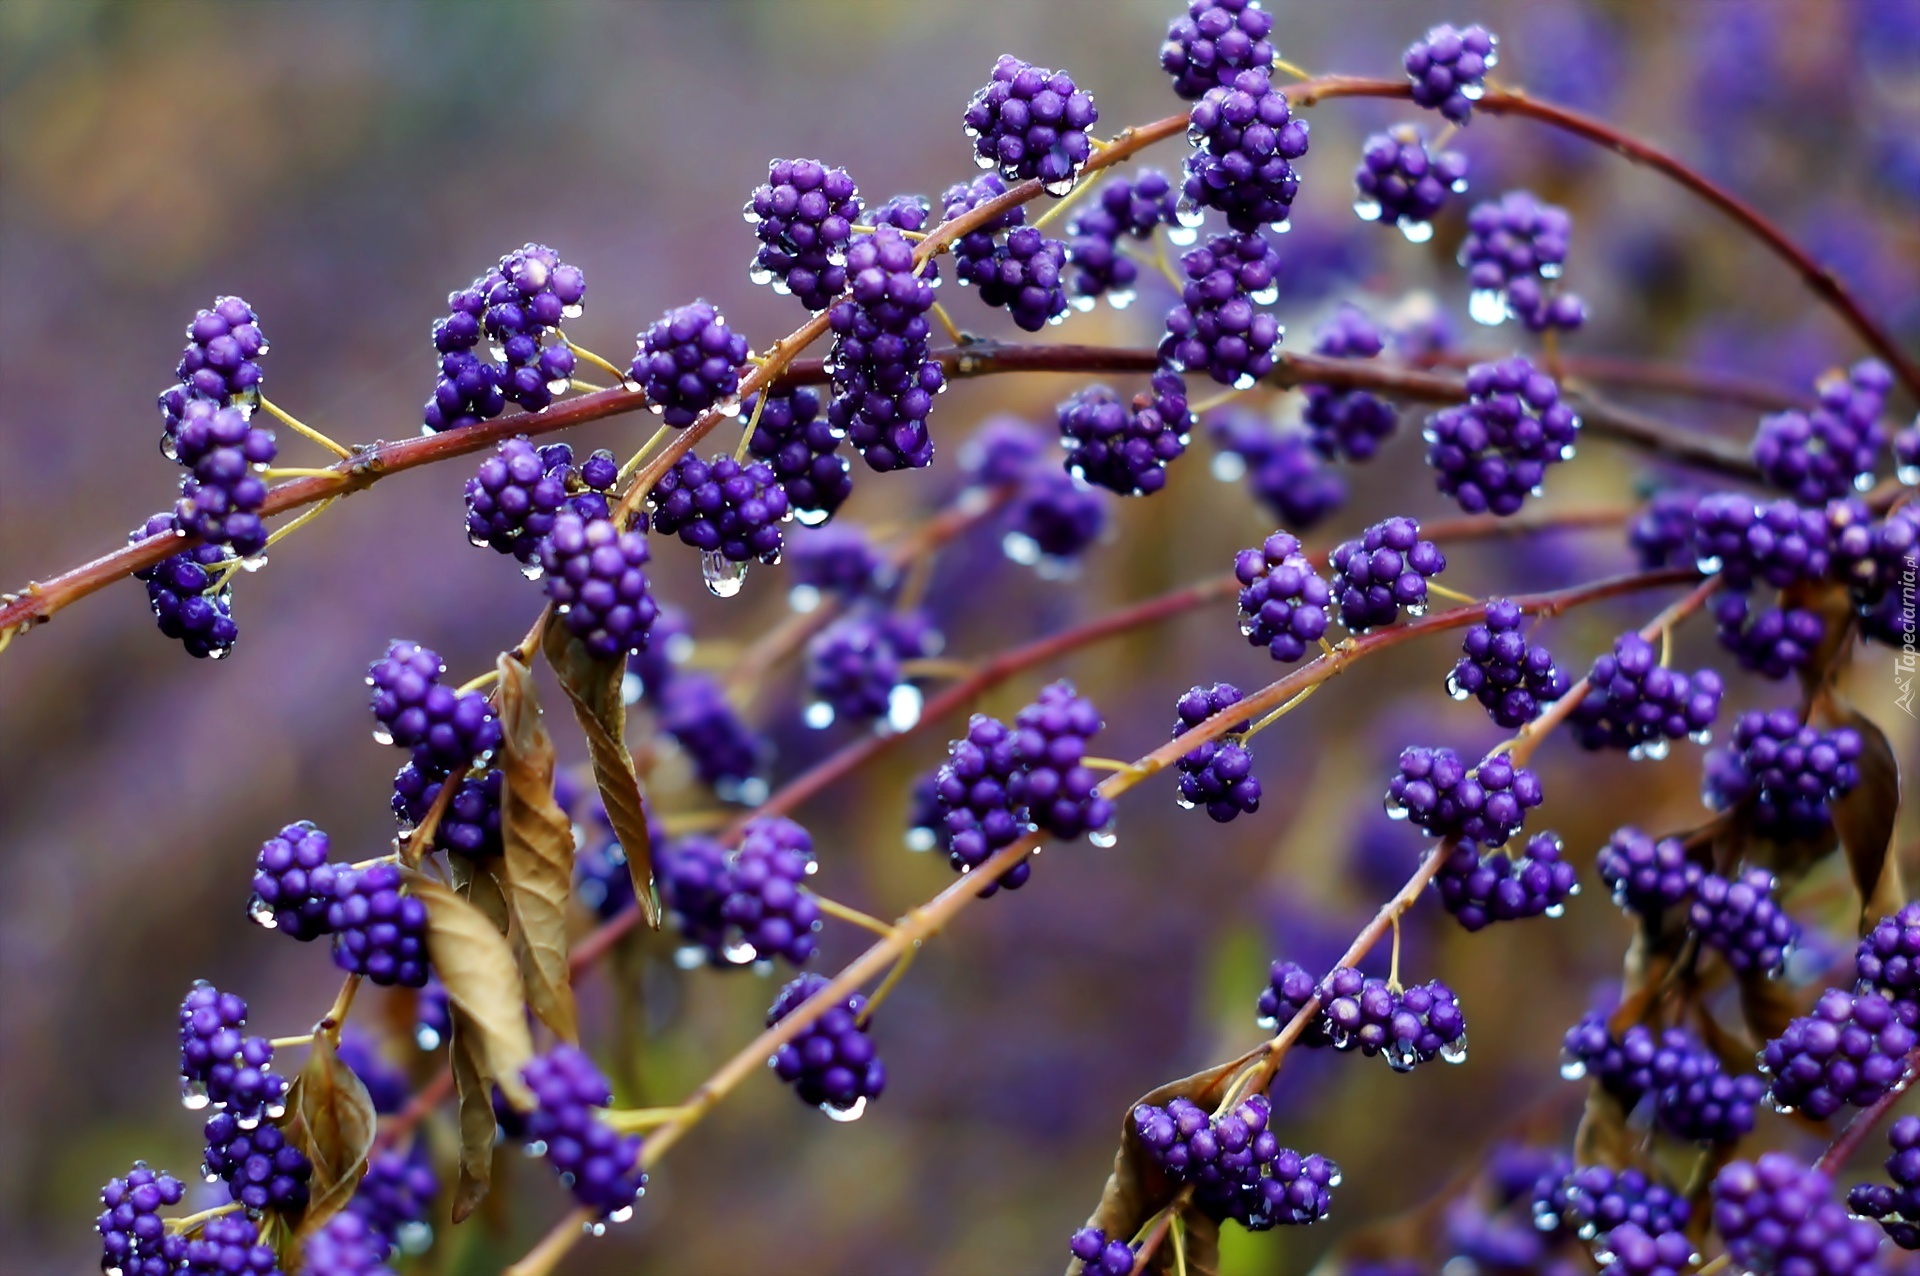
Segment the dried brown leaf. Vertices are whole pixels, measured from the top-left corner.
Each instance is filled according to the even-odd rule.
[[[377,1118],[371,1098],[359,1076],[339,1058],[327,1034],[318,1033],[310,1045],[304,1065],[287,1093],[284,1129],[288,1142],[305,1154],[312,1166],[309,1202],[299,1223],[299,1236],[309,1235],[346,1206],[363,1176],[374,1141]]]
[[[459,1151],[459,1176],[450,1213],[453,1223],[462,1223],[487,1196],[491,1183],[497,1119],[492,1105],[492,1086],[479,1034],[462,1012],[456,1007],[449,1009],[452,1026],[450,1057],[458,1099]]]
[[[511,934],[530,1008],[557,1036],[570,1043],[578,1043],[577,1017],[568,961],[567,921],[574,867],[574,846],[571,821],[554,800],[554,752],[528,668],[508,654],[499,657],[499,717],[502,729],[500,764],[504,779],[501,816],[507,902],[514,924]]]
[[[621,692],[626,662],[597,660],[561,625],[548,625],[542,649],[571,702],[588,744],[597,787],[608,819],[626,857],[637,900],[648,927],[659,929],[660,912],[652,881],[650,834],[640,786],[625,740],[625,707]]]
[[[461,856],[450,856],[451,880],[455,890],[484,914],[504,936],[508,931],[510,923],[508,904],[501,884],[491,870]]]
[[[1617,1168],[1634,1163],[1637,1138],[1627,1127],[1628,1114],[1618,1099],[1595,1083],[1590,1087],[1574,1144],[1574,1161],[1580,1165],[1602,1165]]]
[[[1112,1170],[1099,1203],[1086,1225],[1103,1229],[1109,1237],[1132,1238],[1146,1220],[1174,1196],[1174,1187],[1154,1164],[1134,1128],[1130,1112],[1140,1104],[1164,1105],[1173,1098],[1184,1097],[1211,1109],[1224,1095],[1231,1078],[1241,1065],[1235,1060],[1156,1088],[1130,1105],[1123,1117],[1121,1135]],[[1068,1265],[1069,1276],[1077,1276],[1081,1266],[1076,1258]]]
[[[1783,981],[1760,974],[1745,974],[1739,978],[1740,1003],[1743,1017],[1753,1038],[1759,1041],[1768,1041],[1778,1037],[1784,1032],[1789,1022],[1801,1012],[1795,997]]]
[[[498,1085],[517,1109],[529,1107],[532,1100],[519,1073],[533,1053],[525,1013],[526,1007],[518,968],[510,945],[483,913],[440,881],[415,872],[407,876],[411,891],[426,904],[429,915],[428,945],[432,966],[446,988],[450,1004],[464,1014],[473,1028],[485,1075]]]
[[[1853,728],[1861,736],[1862,748],[1858,764],[1860,782],[1855,788],[1832,803],[1832,815],[1862,906],[1860,927],[1863,934],[1880,917],[1897,910],[1904,901],[1897,864],[1889,855],[1900,794],[1897,762],[1885,734],[1869,718],[1834,697],[1835,724]]]
[[[1185,1217],[1185,1265],[1187,1276],[1218,1276],[1220,1265],[1220,1222],[1197,1210],[1190,1210]],[[1157,1257],[1164,1261],[1170,1254],[1169,1248],[1163,1244]]]

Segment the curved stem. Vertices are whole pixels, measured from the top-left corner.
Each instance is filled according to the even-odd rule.
[[[1920,1049],[1916,1049],[1906,1058],[1906,1067],[1900,1079],[1879,1099],[1856,1115],[1833,1141],[1815,1164],[1815,1168],[1831,1176],[1837,1174],[1891,1109],[1920,1078]]]

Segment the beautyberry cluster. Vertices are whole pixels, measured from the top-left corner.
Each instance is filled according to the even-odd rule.
[[[1003,548],[1007,557],[1018,563],[1035,567],[1043,577],[1058,577],[1073,572],[1077,560],[1100,539],[1108,524],[1108,502],[1102,493],[1070,475],[1059,471],[1041,471],[1030,476],[1022,485],[1010,510]]]
[[[768,180],[755,190],[741,211],[761,242],[749,269],[754,283],[771,283],[776,292],[795,295],[810,311],[825,310],[847,287],[845,256],[862,208],[855,182],[844,169],[828,167],[814,160],[777,160],[770,163]]]
[[[328,836],[308,820],[285,826],[276,836],[265,841],[257,857],[248,912],[256,922],[304,942],[328,933],[326,919],[339,867],[327,861],[330,847]]]
[[[726,801],[757,802],[764,793],[765,781],[759,777],[767,747],[749,728],[732,705],[722,684],[708,673],[680,673],[668,682],[657,700],[658,724],[689,758],[700,781]]]
[[[1704,870],[1688,857],[1684,844],[1677,838],[1656,839],[1631,826],[1617,829],[1597,855],[1596,869],[1617,904],[1649,920],[1657,921],[1667,909],[1690,897],[1701,881]]]
[[[176,1270],[183,1276],[280,1276],[280,1268],[273,1248],[262,1242],[257,1223],[243,1215],[228,1214],[209,1219],[186,1245],[183,1265]]]
[[[1255,309],[1276,299],[1280,264],[1277,250],[1257,233],[1218,234],[1182,256],[1181,302],[1167,314],[1165,334],[1158,349],[1162,362],[1184,372],[1204,371],[1218,383],[1240,389],[1249,388],[1270,373],[1283,328],[1270,313]]]
[[[1711,606],[1719,644],[1735,657],[1742,668],[1774,680],[1783,679],[1806,666],[1825,640],[1826,624],[1817,611],[1791,606],[1760,607],[1749,595],[1722,590],[1714,599]]]
[[[398,864],[382,861],[363,869],[343,868],[336,872],[333,899],[328,909],[326,926],[333,935],[333,954],[336,965],[349,973],[360,974],[379,985],[419,988],[426,984],[429,969],[427,947],[428,915],[425,903],[405,889],[405,880]]]
[[[750,351],[746,337],[730,330],[718,309],[702,299],[669,311],[638,336],[638,350],[631,363],[629,377],[645,393],[650,407],[670,427],[685,428],[718,404],[723,412],[734,410],[731,402]]]
[[[846,1120],[860,1116],[867,1102],[884,1092],[887,1070],[878,1058],[863,1017],[868,998],[857,993],[828,1008],[791,1041],[781,1046],[769,1062],[779,1077],[792,1086],[801,1100],[839,1119]],[[828,985],[826,977],[810,973],[799,976],[780,990],[768,1013],[766,1023],[771,1028]]]
[[[1736,721],[1730,750],[1717,754],[1718,766],[1708,768],[1708,803],[1720,810],[1751,801],[1753,821],[1760,831],[1787,837],[1815,837],[1831,825],[1830,804],[1853,790],[1859,784],[1862,741],[1859,732],[1847,726],[1824,732],[1803,724],[1791,709],[1749,712]]]
[[[1228,823],[1242,813],[1252,814],[1258,810],[1262,786],[1252,772],[1252,754],[1242,739],[1231,734],[1219,739],[1206,741],[1179,758],[1178,803],[1185,809],[1203,808],[1215,823]],[[1218,683],[1209,688],[1196,686],[1179,698],[1173,734],[1175,738],[1242,700],[1240,691],[1230,684]]]
[[[1338,967],[1327,978],[1318,990],[1321,1001],[1319,1032],[1336,1051],[1358,1050],[1369,1057],[1381,1054],[1395,1071],[1406,1071],[1437,1058],[1453,1064],[1466,1058],[1465,1020],[1454,993],[1438,980],[1402,990],[1350,967]]]
[[[1767,416],[1760,422],[1752,443],[1753,458],[1767,481],[1806,505],[1817,506],[1871,486],[1874,467],[1888,439],[1878,420],[1893,380],[1884,364],[1870,359],[1859,362],[1847,372],[1833,371],[1816,382],[1816,406],[1809,412],[1789,410]]]
[[[182,1183],[168,1174],[152,1170],[145,1161],[136,1161],[126,1176],[111,1179],[99,1195],[104,1209],[96,1221],[102,1247],[101,1269],[108,1276],[175,1276],[185,1256],[186,1238],[169,1232],[159,1210],[181,1204],[185,1190]]]
[[[1718,572],[1731,589],[1745,590],[1758,580],[1779,589],[1824,576],[1829,566],[1830,533],[1823,511],[1785,500],[1762,504],[1738,493],[1717,493],[1704,496],[1695,507],[1694,544],[1697,564],[1703,572]]]
[[[1576,742],[1586,750],[1623,749],[1633,758],[1665,758],[1671,741],[1686,737],[1704,743],[1717,716],[1724,685],[1717,672],[1705,667],[1691,676],[1661,665],[1658,648],[1638,633],[1630,630],[1616,638],[1612,652],[1598,658],[1587,678],[1588,690],[1568,720]]]
[[[651,555],[643,532],[621,531],[609,517],[586,518],[567,510],[556,516],[552,532],[540,546],[540,561],[546,577],[545,589],[565,627],[595,659],[612,660],[644,647],[658,610],[645,569]]]
[[[1406,50],[1402,62],[1412,82],[1415,104],[1435,110],[1455,123],[1466,123],[1471,116],[1472,104],[1483,96],[1485,72],[1497,64],[1497,37],[1478,24],[1459,29],[1447,23],[1436,26]]]
[[[254,309],[238,296],[221,296],[209,308],[198,311],[184,333],[189,341],[175,370],[178,384],[159,395],[159,407],[170,426],[180,419],[188,402],[196,399],[217,405],[239,404],[250,408],[257,398],[263,374],[258,361],[269,349]]]
[[[1303,385],[1305,404],[1301,413],[1315,451],[1329,460],[1343,459],[1358,463],[1370,460],[1397,427],[1397,413],[1391,404],[1366,390],[1338,388],[1320,384]],[[1316,334],[1314,353],[1333,358],[1375,358],[1385,347],[1379,328],[1357,306],[1342,304]]]
[[[266,1037],[244,1035],[247,1013],[247,1003],[235,994],[223,993],[205,980],[198,980],[183,1000],[178,1017],[183,1102],[190,1110],[210,1106],[231,1112],[236,1120],[252,1127],[264,1117],[275,1120],[283,1110],[288,1081],[270,1070],[274,1049]]]
[[[1286,95],[1272,83],[1270,70],[1264,67],[1238,72],[1231,81],[1208,89],[1189,114],[1189,138],[1196,146],[1186,162],[1181,198],[1182,212],[1190,223],[1199,210],[1211,208],[1222,213],[1231,229],[1249,234],[1265,226],[1284,226],[1300,180],[1290,162],[1302,158],[1308,150],[1308,124],[1293,117]]]
[[[1275,1226],[1311,1224],[1327,1216],[1332,1190],[1341,1180],[1337,1165],[1316,1154],[1304,1156],[1281,1146],[1271,1129],[1271,1108],[1265,1095],[1254,1094],[1225,1114],[1213,1117],[1186,1097],[1174,1098],[1164,1107],[1141,1103],[1132,1110],[1133,1127],[1159,1168],[1175,1183],[1193,1185],[1195,1204],[1214,1219],[1233,1219],[1249,1230],[1265,1230]]]
[[[1192,431],[1185,384],[1177,373],[1163,369],[1152,374],[1151,390],[1134,395],[1130,405],[1105,386],[1096,385],[1079,391],[1058,407],[1058,423],[1069,472],[1084,482],[1125,495],[1148,495],[1164,488],[1168,465],[1184,453]]]
[[[155,566],[135,573],[145,584],[149,604],[162,635],[181,642],[189,654],[197,658],[222,659],[231,652],[239,633],[231,611],[232,593],[228,568],[235,560],[228,547],[204,544],[168,556]],[[158,534],[177,535],[172,514],[156,514],[128,536],[131,544]]]
[[[643,1190],[647,1177],[638,1164],[641,1140],[637,1135],[621,1135],[601,1119],[597,1111],[611,1103],[611,1087],[589,1058],[577,1048],[562,1044],[529,1062],[521,1072],[537,1106],[526,1118],[527,1147],[533,1154],[545,1156],[580,1205],[609,1221],[620,1222],[631,1215],[634,1202]]]
[[[1077,1231],[1069,1241],[1069,1250],[1072,1256],[1081,1262],[1083,1276],[1131,1276],[1135,1263],[1135,1252],[1126,1240],[1120,1238],[1108,1239],[1104,1229],[1089,1227]]]
[[[1896,1004],[1903,1020],[1911,1026],[1920,1026],[1920,904],[1907,904],[1891,915],[1879,919],[1871,931],[1858,943],[1855,960],[1856,990],[1877,992]]]
[[[1506,754],[1491,756],[1471,770],[1451,749],[1411,747],[1403,751],[1386,796],[1388,813],[1395,819],[1407,819],[1434,838],[1457,838],[1491,847],[1501,845],[1521,829],[1526,811],[1542,802],[1542,790],[1534,772],[1514,765]]]
[[[1068,257],[1068,244],[1045,235],[1038,227],[1025,225],[1025,206],[1017,206],[954,241],[955,275],[961,283],[974,286],[983,305],[1007,309],[1015,324],[1024,331],[1034,332],[1063,318],[1070,306],[1065,287],[1064,274]],[[946,191],[944,215],[950,220],[1006,192],[1005,184],[994,174],[985,174],[969,184],[957,184]]]
[[[1519,606],[1507,598],[1488,601],[1483,622],[1469,629],[1463,642],[1463,656],[1448,676],[1447,687],[1454,700],[1476,698],[1499,726],[1514,730],[1533,720],[1544,706],[1567,694],[1571,684],[1566,674],[1556,666],[1546,647],[1530,645],[1520,627],[1524,616]]]
[[[1465,841],[1450,849],[1433,881],[1446,910],[1470,933],[1495,922],[1519,920],[1537,916],[1558,917],[1564,910],[1566,899],[1580,891],[1574,867],[1561,858],[1562,846],[1559,838],[1549,833],[1535,834],[1517,856],[1498,850],[1482,853],[1477,846]]]
[[[1584,324],[1587,314],[1581,298],[1557,289],[1570,244],[1571,218],[1565,209],[1542,202],[1529,192],[1514,189],[1495,201],[1477,203],[1468,215],[1468,235],[1459,251],[1458,262],[1467,269],[1471,316],[1482,324],[1496,325],[1511,317],[1533,332],[1576,329]]]
[[[1367,528],[1360,538],[1341,542],[1328,558],[1332,573],[1331,590],[1342,623],[1349,631],[1357,633],[1394,624],[1402,607],[1416,617],[1426,612],[1428,592],[1427,581],[1445,569],[1447,559],[1432,541],[1420,539],[1420,524],[1410,517],[1393,517]]]
[[[941,364],[928,356],[928,311],[933,303],[931,282],[914,270],[913,246],[892,226],[880,226],[857,241],[846,257],[852,296],[832,306],[829,323],[836,339],[827,360],[834,390],[828,417],[831,427],[847,437],[869,467],[878,472],[924,467],[932,461],[933,447],[925,424],[935,396],[946,388]]]
[[[1844,1206],[1832,1199],[1832,1179],[1817,1169],[1805,1168],[1784,1152],[1767,1152],[1754,1162],[1734,1161],[1719,1172],[1711,1187],[1713,1223],[1737,1264],[1756,1271],[1805,1272],[1812,1276],[1865,1276],[1875,1270],[1880,1237],[1872,1223],[1849,1217]]]
[[[277,457],[277,444],[272,429],[252,421],[249,408],[219,405],[208,399],[194,398],[185,402],[178,420],[170,425],[165,451],[189,471],[183,478],[173,520],[178,531],[200,537],[210,545],[230,546],[234,554],[244,559],[256,558],[266,550],[267,533],[259,513],[268,489],[261,472]]]
[[[559,336],[562,320],[579,315],[585,290],[584,274],[547,246],[530,243],[500,259],[498,265],[449,297],[449,316],[435,323],[433,341],[441,357],[440,378],[422,416],[428,433],[460,428],[498,415],[509,399],[530,412],[540,411],[568,387],[576,362],[572,348]],[[476,351],[483,337],[489,342],[489,358]]]
[[[296,1215],[308,1203],[312,1167],[307,1157],[287,1140],[280,1126],[265,1122],[248,1128],[230,1110],[215,1114],[205,1125],[204,1175],[209,1182],[225,1181],[232,1199],[254,1213],[268,1209]]]
[[[839,618],[808,642],[806,683],[813,699],[803,714],[808,725],[821,729],[837,721],[860,722],[882,720],[893,730],[909,729],[918,719],[921,695],[902,670],[902,662],[936,655],[942,644],[941,636],[924,611],[887,612],[864,608]]]
[[[1068,224],[1068,258],[1075,271],[1070,286],[1078,306],[1089,306],[1102,295],[1118,310],[1132,303],[1139,265],[1122,250],[1122,240],[1146,241],[1158,226],[1176,223],[1175,194],[1167,176],[1155,170],[1143,170],[1131,179],[1119,177],[1106,180],[1092,206],[1079,212]]]
[[[786,492],[766,462],[741,463],[724,451],[703,462],[690,451],[680,456],[660,479],[649,497],[653,529],[663,534],[678,534],[682,542],[700,551],[712,568],[706,572],[712,591],[723,596],[737,588],[737,575],[722,569],[721,564],[747,565],[756,559],[768,564],[779,562],[782,543],[781,524],[791,516]]]
[[[965,131],[974,143],[977,159],[982,168],[996,168],[1007,182],[1038,180],[1048,193],[1060,197],[1069,191],[1092,152],[1088,130],[1099,116],[1091,95],[1077,88],[1069,74],[1034,66],[1008,54],[999,56],[988,84],[973,95],[963,116]]]
[[[1556,381],[1521,355],[1498,363],[1473,365],[1466,377],[1470,402],[1436,412],[1426,422],[1427,463],[1435,471],[1438,490],[1453,498],[1465,512],[1510,515],[1518,511],[1529,495],[1538,495],[1547,467],[1572,457],[1581,419],[1563,399]]]
[[[1234,566],[1236,579],[1240,582],[1239,609],[1242,617],[1241,632],[1253,646],[1265,646],[1273,659],[1289,663],[1301,660],[1312,646],[1321,640],[1328,626],[1332,589],[1307,559],[1297,538],[1287,532],[1275,532],[1259,547],[1238,552]]]
[[[1431,152],[1421,131],[1413,125],[1401,125],[1367,138],[1354,177],[1357,194],[1354,210],[1364,220],[1397,227],[1410,243],[1424,243],[1433,236],[1432,220],[1444,206],[1448,195],[1466,190],[1467,161],[1463,154],[1452,151]]]
[[[1800,933],[1797,925],[1775,900],[1776,879],[1763,868],[1751,868],[1732,880],[1709,873],[1701,876],[1689,914],[1689,922],[1702,943],[1720,953],[1737,972],[1763,974],[1779,971]]]
[[[1920,1250],[1920,1116],[1907,1115],[1896,1120],[1888,1132],[1892,1151],[1883,1165],[1892,1183],[1859,1183],[1847,1195],[1848,1208],[1852,1213],[1878,1222],[1895,1244],[1904,1250]]]
[[[821,414],[819,397],[813,389],[801,387],[784,394],[769,395],[763,407],[755,395],[742,402],[741,416],[755,422],[748,453],[767,464],[784,492],[795,518],[804,525],[819,525],[834,514],[853,490],[848,460],[838,452],[842,437]]]
[[[1196,100],[1214,87],[1230,84],[1240,71],[1270,67],[1277,52],[1268,38],[1273,20],[1257,0],[1189,0],[1187,15],[1172,21],[1160,54],[1162,68],[1173,77],[1175,93],[1183,99]]]
[[[1798,1110],[1817,1120],[1827,1118],[1846,1105],[1865,1107],[1877,1101],[1906,1075],[1908,1055],[1920,1041],[1913,1028],[1902,1022],[1896,1004],[1871,991],[1852,993],[1830,988],[1817,1000],[1811,1015],[1793,1020],[1781,1037],[1768,1042],[1761,1052],[1761,1068],[1771,1076],[1770,1099],[1783,1113]]]
[[[536,577],[540,572],[540,549],[561,511],[568,510],[586,519],[609,517],[608,498],[619,471],[611,451],[596,451],[576,468],[571,446],[562,442],[536,448],[524,435],[503,440],[465,485],[466,523],[470,542],[511,555]]]

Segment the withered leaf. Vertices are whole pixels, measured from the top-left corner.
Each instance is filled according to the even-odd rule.
[[[510,944],[481,912],[440,881],[415,872],[408,875],[410,889],[426,905],[429,915],[428,946],[432,965],[446,989],[451,1006],[464,1014],[473,1031],[485,1075],[498,1084],[517,1109],[529,1107],[532,1099],[519,1074],[533,1052],[520,976]]]
[[[455,890],[483,913],[504,936],[509,930],[509,909],[502,886],[491,870],[462,856],[450,856],[451,880]]]
[[[1218,1276],[1220,1264],[1220,1222],[1197,1210],[1190,1210],[1185,1216],[1185,1266],[1188,1276]],[[1163,1246],[1157,1258],[1164,1258],[1167,1254],[1167,1247]]]
[[[1597,1082],[1590,1085],[1583,1113],[1575,1136],[1574,1151],[1575,1163],[1581,1165],[1601,1165],[1616,1168],[1633,1164],[1637,1136],[1628,1130],[1628,1114],[1618,1099],[1600,1087]]]
[[[1171,1099],[1182,1096],[1210,1110],[1224,1096],[1229,1082],[1241,1066],[1240,1061],[1231,1061],[1154,1089],[1131,1104],[1123,1117],[1121,1135],[1112,1170],[1099,1203],[1086,1225],[1103,1229],[1109,1237],[1131,1238],[1148,1218],[1174,1195],[1175,1188],[1152,1161],[1134,1128],[1131,1112],[1139,1104],[1165,1105]],[[1076,1258],[1068,1265],[1069,1276],[1077,1276],[1081,1265]]]
[[[578,1043],[577,1019],[568,961],[567,915],[572,889],[574,850],[571,820],[554,800],[554,746],[545,726],[529,669],[508,654],[499,659],[500,684],[499,713],[503,738],[499,760],[504,779],[501,817],[507,903],[514,923],[511,934],[530,1008],[558,1037],[570,1043]]]
[[[1832,803],[1832,815],[1862,906],[1860,929],[1863,934],[1882,916],[1897,910],[1904,901],[1897,863],[1888,855],[1899,801],[1899,776],[1895,757],[1884,733],[1858,710],[1835,700],[1837,724],[1855,729],[1863,743],[1858,763],[1859,785]]]
[[[652,882],[650,835],[640,785],[625,740],[625,707],[621,691],[626,662],[597,660],[561,625],[548,625],[543,642],[544,653],[572,704],[589,747],[597,787],[612,829],[626,857],[636,897],[647,925],[654,930],[660,927],[660,913]]]
[[[287,1092],[284,1129],[288,1142],[305,1154],[312,1166],[309,1202],[299,1224],[299,1236],[308,1236],[347,1205],[364,1174],[375,1137],[377,1118],[372,1101],[361,1078],[340,1059],[326,1033],[317,1033],[302,1068]]]
[[[459,1177],[451,1209],[452,1222],[462,1223],[487,1196],[491,1182],[496,1126],[496,1118],[492,1103],[492,1088],[480,1035],[456,1006],[449,1009],[452,1028],[450,1054],[459,1107]]]
[[[1755,973],[1741,975],[1738,982],[1742,1014],[1753,1039],[1763,1042],[1779,1037],[1785,1030],[1789,1022],[1801,1012],[1793,993],[1782,980]]]

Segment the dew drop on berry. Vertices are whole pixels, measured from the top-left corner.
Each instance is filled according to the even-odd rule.
[[[203,1082],[182,1077],[181,1082],[181,1101],[184,1108],[190,1111],[204,1110],[210,1102],[206,1087]]]
[[[248,903],[248,915],[254,923],[266,929],[277,929],[277,920],[274,909],[257,893],[251,896]]]
[[[566,393],[573,385],[570,377],[558,377],[545,382],[545,387],[549,394],[556,396]]]
[[[632,1218],[635,1211],[633,1205],[626,1205],[609,1213],[607,1217],[608,1222],[616,1224],[623,1223]]]
[[[1587,1075],[1587,1065],[1585,1061],[1576,1057],[1565,1057],[1562,1061],[1559,1071],[1562,1078],[1571,1081],[1579,1081]]]
[[[1429,607],[1423,602],[1421,603],[1408,604],[1404,609],[1409,616],[1416,618],[1426,615]]]
[[[1033,566],[1039,563],[1043,555],[1038,543],[1030,537],[1018,532],[1009,532],[1002,538],[1002,551],[1009,560],[1024,566]]]
[[[1231,483],[1238,482],[1245,476],[1247,469],[1244,457],[1238,452],[1221,451],[1215,454],[1211,461],[1210,472],[1216,480]]]
[[[831,516],[831,511],[818,509],[801,508],[791,510],[790,517],[805,527],[817,527],[823,525]]]
[[[1395,1072],[1410,1072],[1418,1062],[1417,1052],[1411,1043],[1401,1039],[1394,1039],[1384,1052],[1384,1056],[1389,1065]]]
[[[1562,917],[1565,913],[1565,908],[1563,903],[1553,903],[1543,910],[1543,915],[1548,918],[1555,919]]]
[[[705,962],[707,953],[705,947],[698,945],[683,945],[675,950],[673,957],[674,964],[679,970],[689,971],[697,969]]]
[[[1088,840],[1093,846],[1103,849],[1109,849],[1117,845],[1118,837],[1114,829],[1110,826],[1089,831]]]
[[[1447,692],[1451,699],[1458,701],[1463,701],[1469,698],[1472,693],[1460,684],[1456,672],[1450,672],[1447,676],[1445,682]]]
[[[867,1098],[863,1096],[846,1108],[838,1108],[828,1104],[819,1105],[821,1109],[831,1119],[837,1122],[850,1122],[859,1120],[866,1110]]]
[[[1390,796],[1385,799],[1383,804],[1385,812],[1390,819],[1396,821],[1405,821],[1409,816],[1409,810]]]
[[[758,956],[758,950],[751,944],[743,940],[726,945],[722,950],[722,957],[729,963],[735,965],[745,965],[754,961]]]
[[[921,826],[909,829],[903,839],[906,849],[912,852],[925,852],[934,849],[936,842],[935,830]]]
[[[535,581],[541,579],[545,573],[543,565],[537,559],[520,565],[520,573],[526,580]]]
[[[895,732],[905,732],[913,729],[919,722],[924,702],[923,694],[919,688],[910,684],[900,684],[892,688],[888,697],[888,705],[885,721],[888,728]]]
[[[1423,244],[1432,239],[1433,227],[1431,222],[1401,217],[1396,224],[1404,237],[1410,244]]]
[[[605,1236],[607,1229],[607,1222],[603,1220],[592,1220],[582,1224],[582,1230],[585,1234],[595,1237]]]
[[[803,712],[803,720],[808,727],[818,730],[830,727],[835,719],[833,706],[823,701],[816,701],[807,705]]]
[[[1107,292],[1107,301],[1114,310],[1118,311],[1127,309],[1136,298],[1136,293],[1129,289],[1117,289]]]
[[[1508,318],[1504,296],[1500,291],[1488,289],[1475,289],[1469,296],[1469,314],[1474,321],[1486,326],[1498,326]]]
[[[791,610],[799,614],[807,614],[817,610],[822,600],[822,595],[817,587],[807,584],[799,584],[792,587],[788,595],[788,602]]]
[[[1467,1037],[1463,1034],[1442,1046],[1439,1053],[1442,1060],[1447,1063],[1456,1065],[1464,1062],[1467,1056]]]
[[[1563,271],[1563,263],[1553,262],[1539,262],[1537,269],[1538,273],[1542,278],[1551,280],[1560,277]]]
[[[721,552],[705,550],[702,554],[702,578],[709,592],[718,598],[729,598],[735,596],[741,591],[748,569],[748,564],[727,559]]]
[[[1352,207],[1357,216],[1366,221],[1377,221],[1382,215],[1384,210],[1382,205],[1376,200],[1369,198],[1363,197],[1355,200]]]
[[[1179,807],[1184,810],[1191,810],[1196,809],[1197,804],[1187,796],[1185,791],[1177,792],[1176,798],[1176,802]]]

